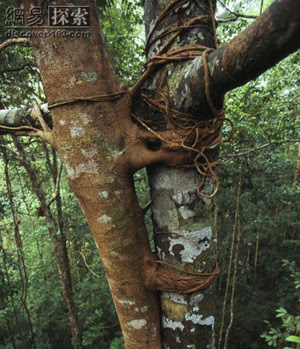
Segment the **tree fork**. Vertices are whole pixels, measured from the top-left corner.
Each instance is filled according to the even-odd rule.
[[[32,44],[49,104],[53,106],[51,113],[53,121],[53,143],[63,159],[70,185],[76,196],[85,214],[103,263],[119,317],[126,348],[161,348],[161,342],[159,311],[156,293],[146,290],[143,279],[144,258],[151,255],[149,244],[142,211],[138,205],[134,189],[132,174],[145,163],[151,151],[147,146],[147,141],[136,137],[139,128],[131,122],[130,110],[131,104],[128,93],[122,94],[120,100],[95,102],[89,101],[89,97],[95,95],[95,91],[101,91],[98,95],[108,95],[124,91],[115,76],[107,55],[103,37],[98,23],[96,7],[92,1],[84,1],[80,5],[90,5],[91,12],[90,38],[78,38],[74,39],[56,38],[33,39]],[[82,100],[76,103],[61,104],[60,102],[77,99],[78,95]],[[152,162],[158,161],[158,156],[153,152]],[[161,148],[159,159],[167,153]],[[28,9],[31,2],[26,0],[24,8]],[[139,145],[143,145],[144,151],[138,152]],[[174,151],[169,162],[174,162]]]

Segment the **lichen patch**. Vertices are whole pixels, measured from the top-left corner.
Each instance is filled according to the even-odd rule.
[[[169,328],[173,330],[174,330],[178,329],[182,331],[184,330],[184,326],[182,322],[180,321],[173,321],[169,319],[164,316],[163,317],[162,324],[163,328]]]
[[[127,325],[136,329],[141,329],[147,325],[147,321],[144,319],[136,319],[138,320],[133,320],[129,322],[127,322]]]
[[[109,194],[107,191],[101,191],[100,193],[99,191],[99,196],[103,198],[108,198]]]
[[[97,222],[104,223],[109,223],[111,221],[111,217],[110,217],[106,215],[103,215],[97,219],[99,221]]]
[[[85,134],[85,129],[82,127],[71,127],[70,129],[70,133],[72,138],[81,136]]]
[[[188,321],[192,321],[194,324],[203,325],[211,326],[213,331],[214,327],[214,316],[210,316],[204,319],[202,319],[203,315],[188,313],[185,315],[185,319]]]

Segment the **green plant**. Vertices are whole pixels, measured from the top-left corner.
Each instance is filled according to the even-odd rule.
[[[291,347],[286,346],[286,342],[291,342],[295,343],[294,349],[300,347],[296,343],[300,343],[300,337],[297,336],[300,335],[300,317],[299,313],[300,307],[300,271],[297,270],[295,262],[289,262],[288,260],[284,260],[283,266],[289,271],[290,278],[293,280],[293,284],[294,288],[291,291],[290,297],[293,296],[294,304],[290,304],[290,312],[283,308],[276,309],[276,318],[282,321],[278,325],[275,319],[274,324],[268,321],[265,321],[269,328],[268,331],[264,332],[260,337],[264,338],[268,345],[278,348],[290,349]]]

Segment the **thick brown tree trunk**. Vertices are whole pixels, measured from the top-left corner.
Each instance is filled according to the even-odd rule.
[[[155,293],[147,291],[143,279],[143,271],[144,259],[152,259],[144,223],[142,210],[139,208],[133,186],[132,173],[143,164],[143,156],[134,151],[139,144],[143,145],[145,141],[134,138],[138,128],[131,127],[130,112],[130,99],[121,88],[110,65],[104,44],[104,40],[98,24],[96,8],[91,1],[82,1],[80,5],[91,5],[91,38],[50,38],[34,41],[33,46],[47,96],[49,104],[53,104],[79,98],[83,98],[81,102],[54,107],[51,112],[53,119],[54,144],[63,159],[71,188],[77,197],[86,217],[99,250],[120,320],[125,342],[128,348],[157,348],[161,346],[160,337],[158,304]],[[103,102],[93,102],[89,101],[94,95],[105,95]],[[114,96],[122,98],[114,101]],[[123,150],[126,145],[127,151]]]

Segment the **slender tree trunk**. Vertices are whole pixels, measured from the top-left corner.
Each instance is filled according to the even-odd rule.
[[[15,211],[13,199],[13,195],[10,177],[8,169],[8,160],[5,149],[2,149],[5,165],[5,173],[8,195],[11,209],[14,223],[14,228],[15,234],[14,234],[18,257],[18,267],[22,285],[21,297],[20,298],[21,301],[27,316],[30,331],[31,335],[31,339],[33,348],[36,348],[35,340],[35,336],[33,328],[33,325],[30,312],[27,303],[28,278],[27,271],[25,263],[23,245],[22,238],[19,230],[19,226],[20,222]]]
[[[1,269],[0,270],[0,282],[1,287],[0,296],[0,304],[1,310],[5,311],[8,306],[7,303],[7,297],[5,293],[6,289],[6,284],[4,275]],[[13,349],[17,349],[17,348],[13,332],[11,328],[11,322],[10,324],[11,319],[6,315],[4,317],[5,326],[9,335],[10,341],[13,348]],[[5,255],[6,253],[3,246],[2,245],[2,236],[0,232],[0,250],[2,253],[3,259],[3,263],[6,264],[6,259]]]
[[[74,347],[79,348],[81,347],[82,334],[81,327],[76,306],[73,299],[71,279],[68,257],[67,253],[65,236],[63,231],[58,232],[59,229],[50,209],[44,192],[36,174],[30,163],[30,162],[21,142],[18,138],[14,137],[14,143],[20,155],[21,161],[30,178],[33,189],[41,205],[41,209],[42,213],[45,218],[46,225],[48,229],[52,244],[56,261],[59,276],[61,283],[63,296],[67,306],[70,317],[71,325],[71,331]]]

